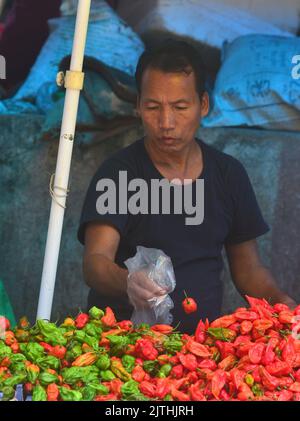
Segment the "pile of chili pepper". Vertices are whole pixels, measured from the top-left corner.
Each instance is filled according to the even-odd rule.
[[[33,401],[79,401],[83,400],[106,401],[113,400],[190,401],[222,400],[241,401],[273,400],[284,401],[300,401],[300,338],[297,334],[300,328],[300,305],[293,311],[283,304],[270,305],[266,300],[246,296],[250,307],[239,308],[232,314],[223,316],[211,323],[200,320],[194,335],[182,334],[169,325],[145,325],[133,326],[130,320],[117,321],[112,309],[108,307],[103,311],[93,306],[88,313],[81,313],[75,318],[67,317],[61,325],[40,320],[32,326],[24,316],[15,328],[11,330],[9,321],[2,317],[0,323],[4,330],[0,336],[0,390],[5,401],[14,397],[17,384],[23,384],[25,393],[31,396]]]

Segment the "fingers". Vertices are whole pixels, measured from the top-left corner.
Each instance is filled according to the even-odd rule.
[[[132,273],[128,277],[127,290],[130,300],[136,308],[148,308],[152,306],[152,304],[147,301],[158,296],[165,295],[166,291],[160,287],[147,276],[144,272],[141,271]]]

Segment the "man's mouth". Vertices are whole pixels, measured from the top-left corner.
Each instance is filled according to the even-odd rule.
[[[175,140],[176,140],[176,138],[167,136],[163,136],[162,138],[161,136],[161,140],[165,142],[171,142]]]

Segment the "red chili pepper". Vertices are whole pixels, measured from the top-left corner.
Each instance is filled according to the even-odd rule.
[[[187,394],[182,392],[178,390],[174,387],[171,387],[171,396],[175,399],[179,401],[189,401],[191,400],[189,396]]]
[[[249,349],[249,358],[251,363],[255,364],[259,364],[261,360],[265,349],[265,345],[261,343],[258,343],[254,345]]]
[[[60,393],[58,387],[55,383],[52,383],[47,386],[47,401],[57,401]]]
[[[123,384],[123,382],[119,379],[117,378],[112,380],[108,383],[110,383],[110,388],[109,386],[110,391],[118,396],[122,395],[121,394],[121,388]]]
[[[198,365],[197,358],[192,354],[186,354],[178,353],[179,360],[183,367],[191,371],[197,370],[196,369]]]
[[[52,350],[49,351],[49,355],[55,356],[55,357],[59,359],[63,359],[64,358],[67,351],[67,349],[63,346],[59,345],[55,345]]]
[[[157,332],[165,334],[167,334],[171,333],[174,329],[172,326],[165,324],[158,324],[151,326],[151,330]]]
[[[231,343],[225,342],[218,340],[215,343],[218,348],[220,352],[221,356],[222,359],[226,358],[229,354],[235,355],[235,348],[233,344]]]
[[[263,335],[267,329],[271,328],[273,326],[273,322],[272,320],[264,319],[258,319],[253,322],[253,329],[255,329],[260,333]]]
[[[265,352],[262,359],[262,364],[266,366],[272,363],[274,360],[276,356],[275,352],[274,351],[275,347],[278,345],[279,341],[279,339],[275,338],[270,338],[270,339],[265,350]]]
[[[114,393],[110,393],[106,395],[97,395],[94,399],[94,401],[114,401],[118,400],[118,396]]]
[[[169,363],[173,365],[175,365],[179,363],[179,359],[177,355],[173,355],[175,356],[171,356],[169,359]]]
[[[140,382],[144,380],[145,378],[146,373],[143,368],[139,365],[136,365],[133,370],[131,374],[133,380]]]
[[[156,360],[158,356],[158,352],[150,340],[146,339],[138,339],[136,343],[135,348],[136,355],[143,359],[148,360]]]
[[[241,332],[240,331],[240,324],[241,323],[237,322],[232,324],[229,326],[229,328],[237,333]]]
[[[294,319],[294,313],[290,310],[284,310],[280,312],[279,314],[278,321],[284,324],[289,324],[293,323]]]
[[[245,320],[249,321],[253,321],[259,318],[256,312],[255,311],[245,310],[243,311],[237,311],[234,313],[236,318],[236,320],[241,320],[241,321]]]
[[[208,368],[208,369],[212,370],[216,370],[217,366],[216,362],[214,360],[210,359],[204,359],[199,363],[198,364],[198,369]]]
[[[237,399],[241,401],[245,401],[252,400],[254,399],[254,395],[249,386],[245,384],[241,391],[237,394]]]
[[[219,398],[219,395],[221,391],[226,383],[227,379],[226,373],[222,370],[217,370],[214,374],[212,378],[212,387],[211,385],[212,394],[213,394],[215,398]]]
[[[10,346],[14,343],[17,342],[16,338],[13,331],[8,330],[4,332],[4,336],[5,342],[6,345]]]
[[[188,341],[186,345],[186,349],[193,354],[199,357],[208,358],[206,357],[211,357],[211,353],[208,347],[191,339],[191,340]]]
[[[75,322],[75,326],[76,324],[77,329],[81,329],[88,323],[89,319],[89,315],[85,313],[81,313],[76,317]]]
[[[282,390],[284,391],[280,391],[278,398],[278,401],[289,401],[293,400],[293,394],[292,392],[287,390]]]
[[[132,329],[133,327],[133,323],[129,320],[125,320],[121,321],[117,323],[116,322],[116,326],[117,326],[126,331],[128,331]]]
[[[266,366],[266,369],[271,375],[276,376],[284,376],[289,374],[292,372],[292,368],[287,362],[283,361],[276,361]]]
[[[247,320],[243,320],[240,326],[240,333],[243,335],[245,335],[249,333],[250,332],[251,332],[253,325],[251,321]]]
[[[287,341],[285,345],[282,350],[282,359],[288,363],[292,365],[293,365],[296,354],[293,343],[294,340],[292,336],[289,336]]]
[[[285,304],[281,303],[277,303],[273,306],[273,310],[277,313],[281,312],[282,311],[289,311],[289,307]]]
[[[183,365],[179,364],[177,365],[172,367],[172,369],[170,373],[170,376],[175,378],[177,379],[181,379],[183,376],[184,369]]]
[[[19,353],[20,351],[20,347],[18,342],[13,342],[15,343],[12,343],[10,347],[14,354],[15,353]]]
[[[225,371],[230,370],[235,364],[237,359],[236,358],[234,355],[230,354],[218,364],[218,368],[219,368]]]
[[[199,388],[198,384],[194,384],[189,387],[189,391],[191,398],[192,401],[206,401],[206,398],[201,390],[199,390]]]
[[[300,393],[299,392],[295,392],[297,393],[294,393],[294,397],[293,400],[296,401],[300,401]]]
[[[146,396],[150,398],[154,398],[156,395],[156,388],[154,384],[149,382],[150,381],[143,381],[139,384],[139,388],[141,392],[142,393]]]
[[[227,401],[231,400],[231,396],[227,393],[225,389],[222,389],[219,396],[221,400],[226,401]]]
[[[117,322],[113,311],[110,307],[106,307],[105,310],[105,315],[101,318],[101,322],[102,322],[104,326],[111,327],[115,326],[116,322]]]
[[[156,380],[156,384],[155,397],[162,399],[171,392],[171,387],[169,379],[165,378],[159,378]]]
[[[290,391],[300,393],[300,382],[294,382],[289,388]]]
[[[195,341],[200,343],[203,344],[206,338],[206,327],[202,320],[200,320],[197,326],[195,333]]]
[[[264,387],[270,391],[274,391],[279,385],[279,382],[277,378],[269,374],[267,370],[263,367],[261,365],[259,371],[261,378],[262,382]]]
[[[197,305],[196,301],[192,298],[187,296],[184,290],[185,297],[187,297],[183,300],[182,305],[183,309],[186,314],[189,314],[194,312],[197,311]]]
[[[236,369],[238,368],[233,368],[230,372],[231,379],[237,391],[241,385],[242,384],[243,384],[246,372],[242,370]]]
[[[210,325],[210,327],[215,328],[222,328],[220,327],[226,328],[228,327],[232,324],[236,322],[236,319],[235,315],[231,314],[233,315],[226,315],[219,318],[213,321]]]

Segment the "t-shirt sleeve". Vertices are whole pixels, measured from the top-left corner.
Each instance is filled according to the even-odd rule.
[[[233,210],[233,214],[231,228],[225,242],[227,244],[236,244],[254,239],[268,232],[269,228],[263,217],[255,195],[254,191],[247,173],[240,161],[234,160],[228,175],[228,182]]]
[[[128,221],[128,212],[121,213],[119,210],[119,186],[121,178],[123,183],[132,178],[132,171],[122,162],[113,158],[107,160],[101,165],[92,179],[88,188],[84,202],[81,215],[79,227],[77,234],[78,240],[84,245],[85,227],[90,222],[106,223],[116,228],[121,236],[124,235]]]

